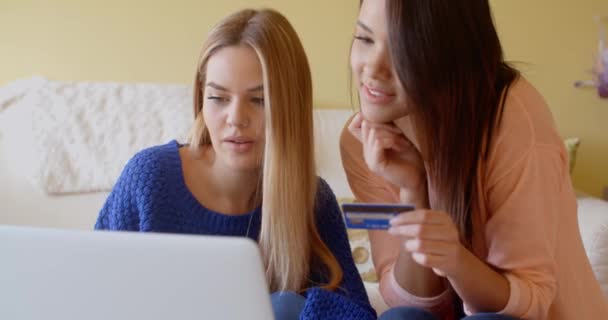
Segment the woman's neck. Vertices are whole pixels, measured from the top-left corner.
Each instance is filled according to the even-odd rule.
[[[213,192],[216,196],[221,207],[225,207],[226,211],[221,212],[235,213],[245,213],[254,209],[257,204],[256,192],[259,188],[260,174],[260,170],[237,171],[223,166],[216,161],[210,167],[208,176],[210,181],[209,185]]]
[[[262,199],[256,193],[260,185],[260,170],[235,170],[228,167],[217,158],[211,147],[203,149],[201,157],[191,158],[189,174],[191,178],[188,186],[202,204],[209,209],[226,214],[233,215],[245,214],[252,211],[259,203],[258,199]]]

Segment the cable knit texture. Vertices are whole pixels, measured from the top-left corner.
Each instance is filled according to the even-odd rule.
[[[245,236],[257,240],[260,232],[261,216],[261,207],[244,215],[232,216],[213,211],[203,207],[187,188],[184,180],[177,142],[173,141],[167,144],[146,149],[138,153],[129,161],[115,185],[100,213],[95,228],[99,230],[115,230],[210,235]],[[314,287],[305,292],[306,301],[300,319],[375,319],[376,315],[370,304],[361,279],[353,261],[347,235],[337,201],[330,187],[323,179],[319,179],[316,208],[317,227],[321,237],[340,263],[344,272],[344,278],[340,288],[333,292]],[[314,270],[310,276],[311,283],[323,282],[322,270]]]

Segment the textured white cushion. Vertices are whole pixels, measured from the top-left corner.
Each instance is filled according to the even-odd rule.
[[[608,298],[608,202],[599,199],[587,197],[578,198],[578,214],[579,226],[584,246],[594,272],[604,293]]]
[[[35,80],[16,82],[0,90],[4,112],[2,116],[12,131],[4,130],[11,141],[29,146],[27,159],[31,160],[22,172],[48,194],[58,194],[101,191],[110,189],[126,163],[137,151],[150,146],[166,143],[172,139],[184,140],[192,122],[192,97],[190,88],[182,85],[152,84],[131,84],[104,82],[61,82],[35,78]],[[21,82],[30,86],[16,85]]]

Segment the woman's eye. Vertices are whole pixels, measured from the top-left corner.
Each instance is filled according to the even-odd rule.
[[[264,98],[261,98],[255,97],[251,99],[251,102],[257,105],[263,106],[264,104]]]
[[[354,35],[355,40],[357,40],[363,42],[365,44],[373,44],[373,40],[371,38],[363,36],[356,35],[355,37]]]
[[[228,99],[223,97],[217,96],[208,96],[207,99],[212,102],[218,104],[226,103],[228,100]]]

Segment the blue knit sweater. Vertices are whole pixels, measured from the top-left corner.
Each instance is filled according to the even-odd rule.
[[[257,240],[260,231],[261,213],[260,207],[247,214],[235,216],[212,211],[202,206],[187,188],[182,172],[182,165],[178,150],[180,146],[175,140],[167,144],[146,149],[136,154],[127,164],[100,212],[95,229],[211,235],[246,236]],[[320,179],[316,199],[316,221],[319,234],[339,262],[344,272],[344,278],[339,290],[331,292],[313,286],[305,292],[306,302],[299,319],[375,319],[376,315],[370,304],[361,279],[354,264],[345,228],[335,196],[324,179]],[[323,283],[322,270],[313,270],[310,276],[311,283]]]

